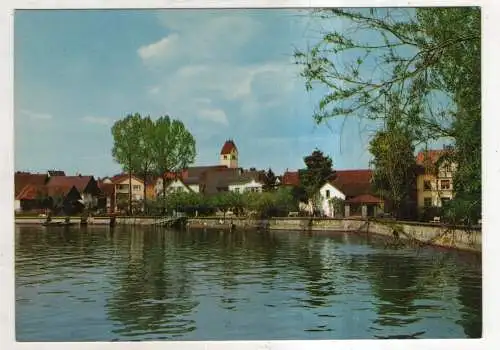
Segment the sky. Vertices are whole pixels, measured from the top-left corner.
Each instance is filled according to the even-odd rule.
[[[194,165],[218,164],[220,149],[226,139],[234,139],[239,151],[239,165],[243,167],[270,168],[276,173],[304,167],[303,157],[317,148],[333,158],[334,169],[368,168],[370,158],[367,143],[373,130],[354,118],[330,121],[328,125],[316,125],[312,117],[323,91],[319,88],[308,93],[293,56],[294,48],[306,49],[317,40],[314,19],[304,10],[211,10],[36,10],[16,11],[14,21],[14,153],[16,170],[42,172],[51,169],[62,169],[68,174],[114,175],[122,170],[110,155],[113,143],[111,128],[113,122],[135,112],[155,118],[167,114],[184,122],[196,139],[197,157]]]

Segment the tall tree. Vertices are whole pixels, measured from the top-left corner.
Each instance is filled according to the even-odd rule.
[[[332,168],[333,164],[332,160],[329,156],[325,156],[319,149],[315,149],[310,155],[304,157],[303,159],[306,166],[306,169],[299,171],[300,180],[300,184],[304,189],[309,197],[315,206],[317,198],[320,189],[328,180],[333,179],[335,175]]]
[[[141,118],[140,114],[136,113],[127,115],[124,119],[119,120],[115,122],[111,129],[114,141],[112,151],[112,155],[115,161],[121,165],[124,172],[128,173],[129,177],[129,198],[128,203],[129,213],[132,213],[132,172],[136,170],[138,166],[140,155],[138,148],[140,138]]]
[[[276,187],[276,182],[277,178],[271,168],[269,168],[263,177],[264,182],[263,186],[263,190],[266,191],[274,190]]]
[[[314,11],[319,21],[342,25],[342,31],[325,31],[318,42],[308,51],[297,51],[294,56],[303,68],[302,74],[306,80],[306,89],[312,89],[315,82],[330,90],[320,101],[318,111],[314,116],[318,123],[330,118],[355,115],[376,119],[385,119],[384,104],[388,94],[398,94],[401,105],[401,122],[412,128],[417,140],[423,142],[447,136],[455,140],[454,161],[458,164],[454,177],[455,200],[468,209],[468,217],[479,217],[481,210],[481,72],[480,55],[481,23],[480,8],[476,7],[409,9],[408,8],[334,9]]]
[[[166,172],[179,172],[187,167],[188,165],[193,163],[196,155],[196,144],[193,136],[180,120],[172,119],[168,116],[163,116],[155,121],[155,135],[151,150],[154,156],[155,162],[155,170],[162,178],[162,183],[163,187],[162,194],[164,199],[166,195],[167,180],[165,177]]]
[[[396,217],[409,216],[410,205],[414,205],[411,200],[416,178],[416,163],[414,153],[414,146],[413,142],[414,138],[409,129],[403,124],[399,114],[400,101],[396,98],[390,102],[390,107],[387,113],[387,121],[385,127],[377,132],[370,142],[369,149],[374,158],[371,162],[374,167],[373,178],[373,184],[376,191],[383,197],[391,201],[393,213]]]
[[[155,169],[155,156],[153,150],[156,135],[154,123],[149,116],[141,119],[138,128],[139,133],[138,136],[139,141],[137,145],[137,169],[133,169],[142,177],[144,185],[143,190],[143,209],[145,213],[147,209],[146,202],[147,204],[147,186],[149,177]]]

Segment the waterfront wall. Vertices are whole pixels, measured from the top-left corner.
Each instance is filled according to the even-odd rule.
[[[482,236],[480,228],[468,229],[461,227],[454,227],[436,224],[401,222],[385,220],[341,219],[307,218],[273,218],[266,220],[260,220],[234,217],[225,219],[214,217],[209,218],[189,218],[188,223],[188,228],[245,229],[252,229],[259,228],[273,230],[329,231],[356,232],[361,232],[399,238],[412,240],[421,243],[473,251],[481,251],[482,243]],[[158,218],[149,217],[116,217],[116,225],[153,225]],[[44,222],[45,218],[16,218],[16,224],[40,224]],[[93,218],[87,223],[91,225],[109,225],[110,218],[104,217],[100,218]],[[70,219],[72,223],[80,223],[80,218],[74,217]],[[54,221],[63,221],[65,218],[54,218]]]
[[[392,237],[397,237],[422,243],[465,250],[481,251],[482,243],[482,236],[480,228],[468,229],[461,227],[455,227],[438,224],[374,220],[352,219],[297,218],[272,218],[268,220],[256,220],[235,218],[226,220],[222,224],[219,218],[198,218],[189,220],[190,227],[217,228],[233,227],[242,228],[263,228],[271,230],[331,231],[352,232],[362,232]]]

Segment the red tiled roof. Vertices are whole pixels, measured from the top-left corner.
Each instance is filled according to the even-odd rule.
[[[81,192],[85,189],[92,178],[92,176],[54,176],[49,179],[47,186],[49,188],[57,188],[55,187],[65,188],[69,187],[70,188],[74,186],[77,190]]]
[[[105,183],[101,181],[101,182],[98,183],[98,186],[102,192],[109,196],[114,194],[115,188],[115,184]]]
[[[434,150],[420,151],[417,155],[416,159],[416,163],[419,165],[425,165],[425,161],[427,160],[428,161],[432,164],[434,164],[438,161],[440,157],[446,153],[446,150]]]
[[[350,203],[363,204],[375,204],[382,203],[385,201],[384,200],[378,197],[374,196],[370,194],[362,194],[348,200],[346,202]]]
[[[124,181],[124,180],[128,180],[129,176],[129,174],[123,173],[114,176],[110,178],[111,182],[114,184],[120,183]],[[132,173],[132,178],[133,178],[142,183],[143,183],[143,180],[133,174]]]
[[[281,184],[284,185],[290,185],[297,186],[300,184],[299,173],[298,171],[294,172],[286,171],[283,175],[281,180]]]
[[[372,170],[368,169],[363,169],[359,170],[337,170],[335,173],[335,178],[330,182],[348,197],[355,197],[364,194],[368,194],[372,192],[371,180],[373,174]]]
[[[47,192],[46,186],[42,185],[38,185],[28,184],[23,188],[15,198],[17,200],[32,200],[36,199],[39,194],[46,194]]]
[[[234,150],[238,151],[237,150],[237,148],[233,140],[227,140],[224,144],[221,150],[220,154],[222,155],[231,153]]]
[[[41,186],[45,184],[48,178],[47,174],[33,174],[25,172],[16,172],[14,175],[15,192],[15,196],[17,196],[25,186],[29,184],[37,186]]]

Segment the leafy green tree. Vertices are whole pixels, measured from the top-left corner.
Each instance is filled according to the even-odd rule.
[[[308,198],[307,194],[303,186],[299,185],[297,186],[293,186],[291,189],[291,194],[295,202],[307,202]]]
[[[375,190],[384,198],[391,200],[393,213],[397,217],[407,217],[412,214],[409,207],[411,204],[412,194],[415,189],[416,173],[416,163],[414,153],[413,136],[407,126],[401,123],[402,120],[399,113],[399,101],[396,99],[391,101],[385,128],[377,132],[370,142],[369,150],[373,157],[371,163],[374,167],[373,176],[373,185]]]
[[[147,191],[147,182],[150,176],[155,169],[155,163],[156,161],[154,152],[152,152],[155,142],[156,132],[154,123],[149,116],[141,119],[138,128],[138,144],[136,145],[137,149],[137,162],[135,172],[141,175],[144,184],[143,191],[143,209],[146,213]]]
[[[481,24],[480,7],[456,7],[452,8],[420,8],[416,9],[398,8],[338,9],[319,10],[312,13],[319,21],[342,25],[342,31],[325,31],[318,42],[307,51],[296,51],[295,58],[302,67],[302,74],[306,81],[306,89],[310,90],[316,82],[330,91],[321,99],[314,117],[318,124],[330,118],[358,115],[370,119],[385,119],[385,102],[389,94],[397,94],[401,102],[400,113],[401,122],[411,129],[417,141],[421,142],[446,137],[454,139],[455,147],[454,159],[457,164],[454,180],[455,201],[464,203],[460,207],[469,207],[467,216],[474,219],[481,216],[481,68],[480,56]]]
[[[334,210],[334,215],[335,217],[339,216],[343,216],[345,205],[345,200],[342,199],[337,197],[334,197],[330,199],[330,203],[332,204],[333,212]]]
[[[112,155],[115,161],[122,166],[123,170],[129,174],[129,194],[128,207],[130,214],[132,211],[132,173],[138,168],[140,153],[138,147],[140,140],[141,118],[140,114],[136,113],[127,115],[124,119],[119,120],[115,122],[111,129],[114,141],[112,151]]]
[[[276,180],[278,179],[270,167],[265,174],[265,175],[263,178],[264,182],[263,186],[263,190],[266,191],[274,190],[276,187]]]
[[[187,167],[188,165],[193,163],[196,155],[195,140],[192,134],[186,128],[182,122],[176,119],[172,119],[168,116],[163,116],[155,121],[155,134],[151,150],[155,160],[155,171],[163,178],[163,197],[165,197],[167,185],[165,175],[168,172],[178,172]]]
[[[304,189],[307,194],[308,198],[312,200],[314,204],[316,203],[320,188],[329,180],[334,178],[334,173],[332,168],[333,164],[332,160],[329,156],[325,156],[319,149],[315,149],[312,153],[304,158],[304,162],[307,168],[300,171],[299,170],[300,184]]]
[[[291,211],[298,211],[298,201],[294,199],[293,192],[293,188],[283,187],[274,192],[275,200],[276,212],[286,214]]]

